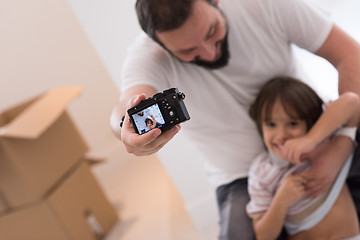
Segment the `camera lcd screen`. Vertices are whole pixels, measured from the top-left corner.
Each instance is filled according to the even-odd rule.
[[[149,131],[154,128],[159,128],[165,124],[165,121],[157,103],[137,112],[138,113],[131,114],[139,134],[143,134]]]

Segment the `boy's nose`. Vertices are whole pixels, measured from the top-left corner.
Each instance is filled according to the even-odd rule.
[[[282,144],[288,139],[288,135],[289,135],[287,132],[285,128],[279,128],[279,129],[277,133],[276,138],[277,142]]]

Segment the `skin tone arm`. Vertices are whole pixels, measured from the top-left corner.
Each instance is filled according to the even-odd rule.
[[[286,141],[282,150],[283,157],[289,161],[295,164],[300,164],[300,158],[302,154],[307,153],[313,150],[319,144],[338,128],[344,125],[351,126],[357,126],[359,121],[360,98],[356,93],[348,92],[343,94],[335,101],[330,104],[315,124],[306,135],[298,138],[290,139]]]
[[[267,240],[265,239],[273,240],[277,238],[280,234],[282,230],[286,215],[288,207],[293,203],[300,199],[305,193],[305,187],[306,180],[300,175],[293,175],[289,174],[284,180],[276,192],[274,197],[268,210],[264,214],[261,218],[255,219],[253,221],[253,225],[257,240]]]
[[[153,87],[146,85],[139,85],[134,87],[130,88],[122,93],[118,104],[115,105],[112,111],[110,120],[110,124],[113,131],[116,137],[120,139],[124,144],[128,152],[133,154],[139,156],[149,155],[157,152],[180,131],[180,125],[175,126],[171,129],[162,133],[160,129],[157,128],[153,129],[145,134],[140,135],[136,133],[133,127],[130,122],[127,113],[125,116],[126,110],[139,104],[143,100],[147,99],[147,96],[153,96],[157,91]],[[121,129],[120,125],[121,119],[125,115],[124,123]]]
[[[317,55],[326,59],[336,68],[339,74],[339,94],[350,91],[360,95],[360,45],[352,38],[340,29],[338,26],[334,25],[328,38],[316,53]],[[308,181],[306,188],[310,196],[315,196],[321,193],[330,187],[342,165],[353,150],[353,143],[348,137],[340,136],[334,136],[331,140],[321,145],[308,155],[308,156],[312,162],[312,168],[307,171],[306,174]]]

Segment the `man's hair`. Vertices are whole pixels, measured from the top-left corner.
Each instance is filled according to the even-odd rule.
[[[205,1],[211,5],[217,6],[216,0],[137,0],[136,5],[136,11],[139,23],[144,32],[154,40],[160,43],[156,36],[156,32],[161,32],[173,30],[178,28],[182,26],[191,15],[193,11],[193,4],[197,1]]]
[[[265,120],[270,119],[272,110],[275,102],[279,99],[286,113],[293,118],[298,119],[305,120],[307,125],[307,130],[309,130],[315,123],[323,112],[323,101],[313,89],[306,84],[294,78],[288,77],[278,77],[272,79],[263,86],[254,102],[251,106],[249,112],[251,117],[256,123],[259,132],[263,137],[262,126],[262,122]]]

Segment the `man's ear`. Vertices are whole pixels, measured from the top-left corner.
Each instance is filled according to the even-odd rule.
[[[216,0],[216,3],[219,4],[220,0]]]

